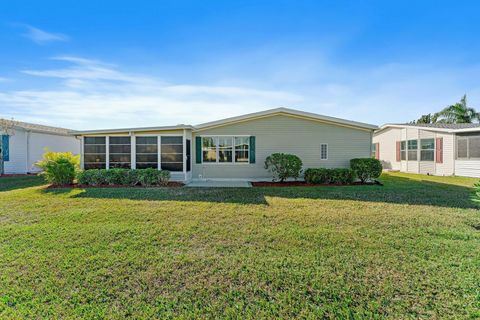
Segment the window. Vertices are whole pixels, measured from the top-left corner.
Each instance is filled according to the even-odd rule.
[[[232,162],[233,152],[233,137],[218,137],[218,156],[219,162],[223,163],[224,162]]]
[[[376,157],[377,143],[373,143],[372,146],[371,151],[372,149],[371,158],[374,158],[375,160]]]
[[[158,169],[158,140],[157,136],[142,137],[138,136],[140,137],[136,137],[136,168],[138,169],[153,168]]]
[[[115,137],[111,136],[113,137],[109,137],[109,168],[131,168],[131,137],[127,136],[123,137]]]
[[[458,138],[457,143],[457,158],[460,159],[468,159],[468,138]]]
[[[466,135],[458,135],[456,145],[457,143],[457,159],[480,159],[480,136],[478,135],[464,134]]]
[[[250,144],[249,141],[250,137],[246,136],[240,136],[236,137],[232,136],[217,136],[213,137],[202,137],[202,163],[249,163],[249,148]]]
[[[323,160],[327,160],[328,158],[328,145],[326,144],[321,144],[320,149],[320,159]]]
[[[401,160],[405,161],[406,159],[406,141],[401,141],[401,149],[400,147],[401,155]]]
[[[480,136],[471,136],[473,137],[469,137],[469,146],[468,148],[469,152],[469,158],[480,158]]]
[[[434,161],[435,146],[435,142],[434,139],[424,139],[420,140],[421,147],[420,154],[420,160],[423,161]]]
[[[209,163],[216,162],[216,149],[217,145],[216,141],[216,137],[203,137],[202,140],[202,148],[203,162],[205,163]]]
[[[408,140],[408,160],[418,161],[416,160],[418,160],[418,154],[417,156],[418,150],[418,140]]]
[[[106,137],[84,137],[84,170],[93,169],[106,169]]]
[[[183,171],[183,136],[161,136],[161,169],[171,171]]]
[[[249,137],[235,137],[235,162],[238,163],[248,163],[249,161]]]

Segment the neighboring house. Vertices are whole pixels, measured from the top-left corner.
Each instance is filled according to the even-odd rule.
[[[80,154],[80,140],[69,134],[69,130],[61,128],[47,126],[22,122],[17,122],[13,128],[14,134],[10,136],[2,135],[4,148],[5,170],[5,174],[21,174],[38,172],[39,168],[34,165],[40,158],[41,160],[46,148],[52,151],[61,152],[69,151],[75,154]]]
[[[173,180],[188,181],[192,179],[219,179],[260,180],[271,179],[271,174],[263,167],[266,157],[277,152],[295,154],[302,159],[304,168],[315,167],[348,167],[351,158],[370,157],[373,131],[378,128],[372,125],[283,108],[279,108],[193,126],[182,125],[163,127],[136,128],[80,131],[71,133],[82,138],[82,165],[83,169],[98,168],[157,168],[171,171]]]
[[[386,124],[373,134],[373,155],[382,162],[384,169],[405,172],[436,175],[453,175],[475,177],[480,177],[480,124]]]

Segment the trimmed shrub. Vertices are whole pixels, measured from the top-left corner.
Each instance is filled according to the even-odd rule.
[[[107,180],[107,171],[109,170],[103,169],[90,169],[92,170],[88,170],[80,172],[77,177],[77,182],[82,185],[89,185],[91,186],[104,185],[108,184]]]
[[[78,174],[77,180],[79,184],[92,186],[105,185],[135,186],[139,184],[146,187],[157,185],[167,185],[170,178],[170,172],[163,170],[159,171],[153,168],[143,169],[131,169],[113,168],[108,170],[104,169],[92,169],[83,171]]]
[[[346,168],[335,168],[337,169],[332,169],[331,172],[330,183],[335,184],[350,184],[354,182],[356,176],[354,171],[352,169]]]
[[[356,159],[351,159],[350,162],[351,167],[355,172],[356,175],[361,181],[363,183],[367,181],[372,181],[376,179],[381,175],[382,171],[382,166],[380,161],[376,159],[370,158],[358,158]]]
[[[158,183],[159,181],[159,171],[156,169],[150,168],[146,168],[148,169],[143,169],[138,171],[138,179],[141,185],[145,187],[152,186]]]
[[[352,169],[344,168],[326,169],[328,168],[310,168],[305,170],[304,177],[305,181],[310,184],[350,184],[354,182],[355,178],[355,173]]]
[[[106,170],[105,176],[105,180],[106,184],[113,185],[126,185],[130,184],[129,181],[127,173],[128,169],[116,168],[111,168],[113,169]]]
[[[303,164],[301,160],[298,156],[290,154],[278,153],[274,153],[266,158],[265,163],[265,169],[272,173],[273,177],[273,181],[280,180],[282,183],[286,178],[291,178],[298,179],[301,173]]]
[[[44,171],[40,174],[44,176],[47,182],[53,185],[65,185],[72,184],[79,169],[80,163],[80,155],[74,155],[70,152],[54,152],[46,150],[43,156],[43,159],[35,163],[35,165]]]
[[[171,175],[169,171],[165,170],[161,170],[160,172],[159,170],[158,180],[159,184],[163,186],[166,186],[168,183],[171,177]]]
[[[307,183],[312,184],[328,184],[330,180],[330,169],[322,168],[310,168],[305,170],[304,174],[304,178]]]

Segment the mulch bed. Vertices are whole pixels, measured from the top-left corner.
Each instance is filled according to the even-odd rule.
[[[184,184],[180,182],[167,182],[169,183],[165,186],[152,186],[146,187],[138,185],[136,186],[114,185],[95,185],[97,186],[85,185],[76,184],[70,185],[60,185],[58,186],[50,185],[46,188],[50,189],[71,188],[124,188],[154,188],[171,187],[175,187],[175,188],[184,186]]]
[[[252,186],[255,187],[307,187],[330,186],[347,186],[370,185],[384,185],[378,181],[365,183],[357,182],[355,182],[351,184],[310,184],[303,181],[291,181],[277,182],[267,181],[264,181],[260,182],[251,182]]]
[[[16,177],[31,176],[35,176],[38,174],[34,173],[30,173],[26,174],[6,174],[0,175],[0,178],[7,177]]]

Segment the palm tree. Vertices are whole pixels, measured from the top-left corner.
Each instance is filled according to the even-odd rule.
[[[461,100],[457,103],[448,107],[437,113],[434,115],[438,118],[437,122],[442,123],[447,123],[451,124],[458,123],[472,123],[476,121],[480,121],[480,114],[473,108],[468,108],[467,103],[466,95],[464,95]]]

